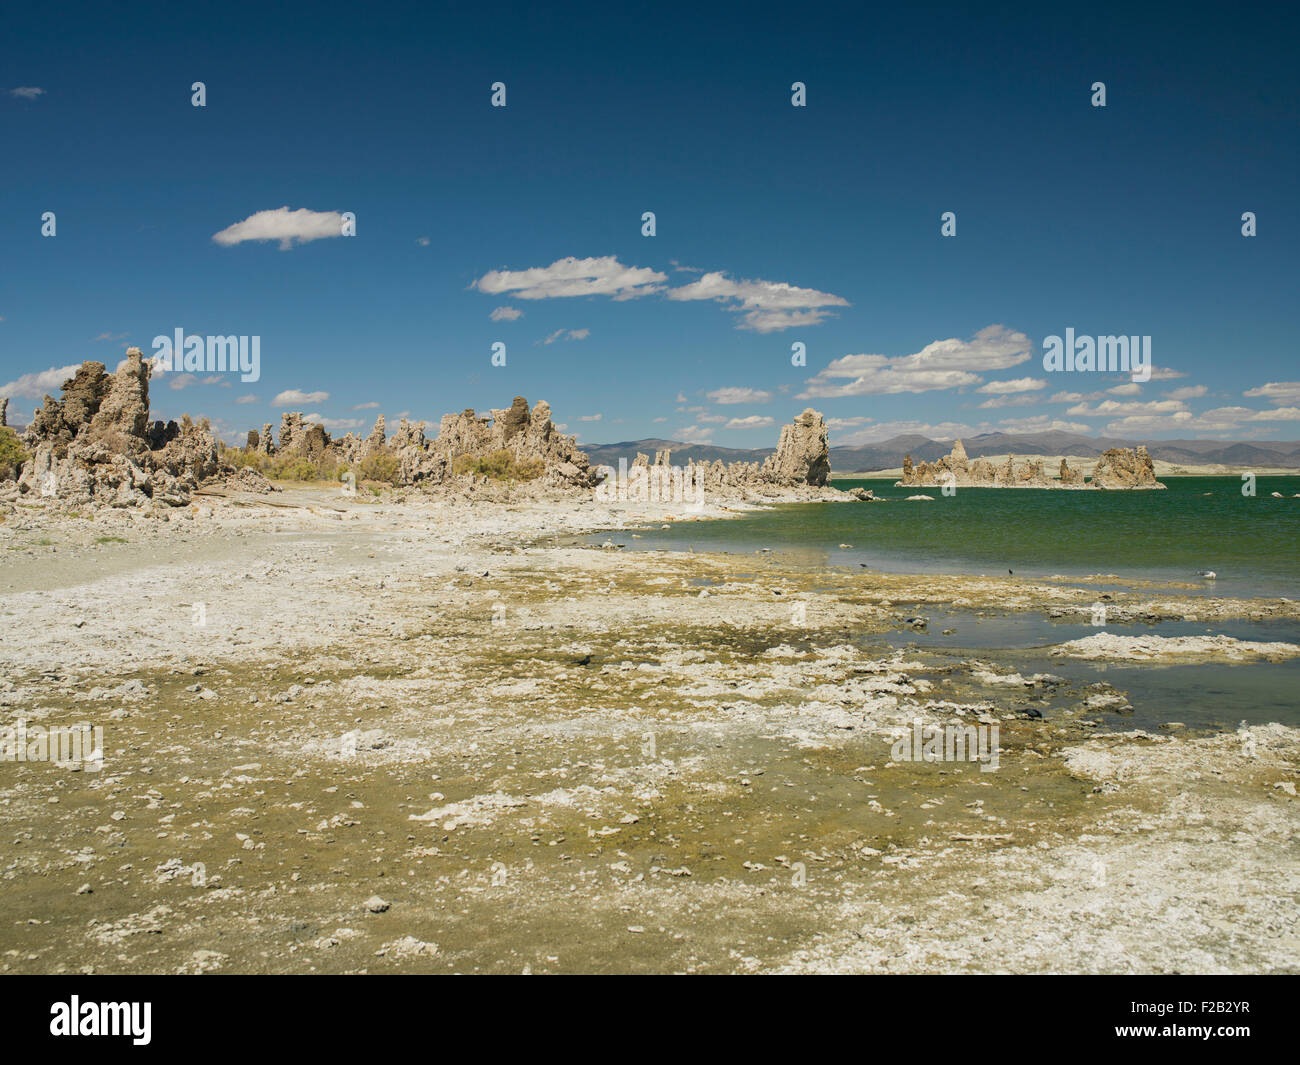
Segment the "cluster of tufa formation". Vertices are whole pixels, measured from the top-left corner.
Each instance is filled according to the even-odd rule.
[[[1145,445],[1133,449],[1112,448],[1105,451],[1098,460],[1092,475],[1092,485],[1099,488],[1120,489],[1165,488],[1156,479],[1152,460]]]
[[[905,456],[902,479],[895,484],[903,486],[1000,487],[1042,488],[1165,488],[1155,479],[1153,466],[1145,445],[1135,449],[1109,449],[1099,459],[1089,484],[1085,482],[1082,471],[1072,469],[1062,457],[1058,478],[1051,478],[1044,471],[1042,459],[1026,460],[1018,466],[1012,454],[1000,465],[981,459],[970,460],[959,438],[948,455],[931,462],[913,464],[910,454]]]
[[[143,506],[155,502],[175,506],[187,505],[192,490],[215,477],[236,475],[232,467],[222,466],[217,442],[206,419],[195,425],[187,415],[179,422],[149,421],[149,365],[138,348],[131,348],[116,373],[108,374],[103,363],[86,361],[62,387],[61,401],[47,395],[21,439],[30,456],[17,473],[17,491],[74,505]],[[245,475],[240,478],[242,487],[261,487],[248,482],[262,479]]]
[[[278,446],[271,439],[270,425],[249,433],[249,446],[267,455],[299,456],[316,462],[328,456],[350,468],[365,470],[372,460],[389,460],[395,484],[436,486],[451,483],[462,477],[474,478],[481,464],[495,460],[499,466],[520,474],[521,479],[535,479],[550,487],[591,488],[598,480],[586,457],[577,447],[575,437],[562,434],[553,424],[549,405],[541,400],[530,409],[527,399],[516,396],[511,407],[480,416],[473,409],[443,416],[436,439],[425,439],[426,422],[410,423],[404,418],[392,436],[388,436],[382,414],[369,435],[363,438],[351,433],[334,442],[321,425],[304,424],[301,413],[284,413],[280,427]]]
[[[712,491],[759,489],[764,488],[825,488],[830,480],[828,433],[822,414],[807,408],[800,416],[782,428],[777,450],[762,462],[738,462],[726,464],[719,460],[697,463],[690,460],[684,472],[688,482]],[[631,468],[646,467],[652,470],[670,469],[671,451],[656,451],[653,464],[644,453],[638,453]]]
[[[29,456],[14,472],[16,480],[8,492],[52,498],[70,505],[129,507],[159,503],[182,507],[198,486],[215,480],[235,489],[262,492],[276,490],[250,463],[234,466],[227,462],[206,418],[196,424],[186,414],[180,422],[149,421],[150,363],[133,347],[116,373],[108,374],[103,363],[86,361],[63,386],[62,400],[47,396],[21,440]],[[357,480],[460,491],[491,482],[532,482],[543,488],[567,492],[593,489],[608,478],[608,471],[593,467],[572,436],[561,433],[553,423],[549,404],[516,397],[510,407],[479,416],[473,409],[443,416],[436,439],[425,439],[425,423],[403,421],[390,436],[381,414],[367,437],[351,433],[334,441],[322,425],[306,423],[299,412],[283,413],[276,442],[270,423],[246,434],[246,457],[303,460],[303,469],[327,476],[339,466],[355,472]],[[825,490],[830,478],[827,428],[821,415],[810,408],[782,429],[777,450],[761,463],[692,463],[686,472],[698,487],[728,494],[771,489]],[[656,466],[668,466],[668,451],[656,455]],[[639,455],[636,465],[649,466],[649,459]]]

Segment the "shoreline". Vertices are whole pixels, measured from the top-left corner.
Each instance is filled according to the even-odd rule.
[[[89,718],[105,727],[105,767],[98,773],[0,763],[0,822],[14,839],[0,940],[0,972],[55,972],[85,964],[99,972],[322,971],[1296,971],[1297,916],[1281,902],[1295,891],[1300,731],[1273,723],[1231,732],[1125,730],[1123,689],[1058,677],[1047,648],[1016,653],[1036,667],[1012,670],[995,651],[890,646],[919,610],[1086,611],[1096,592],[1046,579],[800,571],[776,558],[559,546],[561,538],[682,519],[680,505],[546,501],[348,500],[323,489],[291,487],[275,496],[206,495],[167,522],[120,511],[79,519],[21,510],[0,524],[1,563],[4,719],[51,725]],[[1195,610],[1203,621],[1300,616],[1300,604],[1285,600],[1190,597],[1173,582],[1112,580],[1120,616]],[[1001,764],[891,762],[891,743],[916,722],[1000,728]],[[738,515],[761,503],[710,504],[697,521]],[[206,603],[206,626],[192,625],[194,602]],[[373,894],[390,904],[381,914],[364,906]],[[1237,894],[1223,898],[1224,869]]]

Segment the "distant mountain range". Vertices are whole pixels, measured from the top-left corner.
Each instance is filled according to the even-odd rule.
[[[1244,469],[1273,467],[1300,469],[1300,441],[1253,441],[1179,440],[1157,441],[1103,437],[1097,438],[1064,432],[1047,432],[1028,434],[989,433],[962,439],[969,458],[1006,454],[1097,457],[1108,448],[1146,445],[1154,460],[1193,465],[1223,464]],[[936,441],[921,435],[900,435],[877,444],[860,447],[830,447],[831,470],[841,474],[898,468],[909,453],[914,461],[933,461],[951,452],[952,440]],[[775,451],[774,447],[748,450],[653,439],[580,446],[594,464],[617,466],[621,456],[631,463],[639,451],[652,459],[656,450],[671,449],[673,463],[685,465],[688,461],[760,462]]]

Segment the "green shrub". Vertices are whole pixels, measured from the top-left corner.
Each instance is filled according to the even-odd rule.
[[[503,449],[482,457],[463,455],[456,459],[453,469],[457,475],[470,474],[487,477],[493,480],[504,481],[529,481],[541,475],[543,467],[541,460],[536,459],[518,463],[510,452]]]
[[[0,427],[0,480],[12,479],[16,477],[21,466],[31,457],[24,448],[15,431],[8,427]]]
[[[376,452],[370,455],[358,466],[358,480],[363,481],[372,481],[397,486],[400,479],[400,464],[397,458],[385,450]]]
[[[267,455],[258,451],[246,449],[228,448],[223,453],[222,457],[237,467],[249,467],[257,470],[272,480],[287,480],[307,482],[335,479],[340,470],[339,464],[330,455],[314,459],[300,454],[280,455]]]

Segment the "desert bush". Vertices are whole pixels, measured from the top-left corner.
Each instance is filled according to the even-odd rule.
[[[308,482],[335,479],[340,469],[338,462],[331,455],[323,455],[315,459],[299,454],[269,456],[257,451],[237,448],[229,448],[222,452],[222,457],[236,467],[248,467],[257,470],[272,480],[287,480]]]
[[[378,451],[368,456],[359,466],[357,472],[359,481],[373,481],[395,486],[400,482],[400,464],[397,458],[387,451]]]
[[[24,448],[15,431],[8,427],[0,427],[0,480],[15,479],[22,465],[31,457]]]
[[[493,480],[504,481],[528,481],[540,476],[543,470],[543,465],[540,459],[518,462],[510,452],[503,449],[481,457],[463,455],[457,458],[454,465],[454,471],[457,475],[470,474],[488,477]]]

